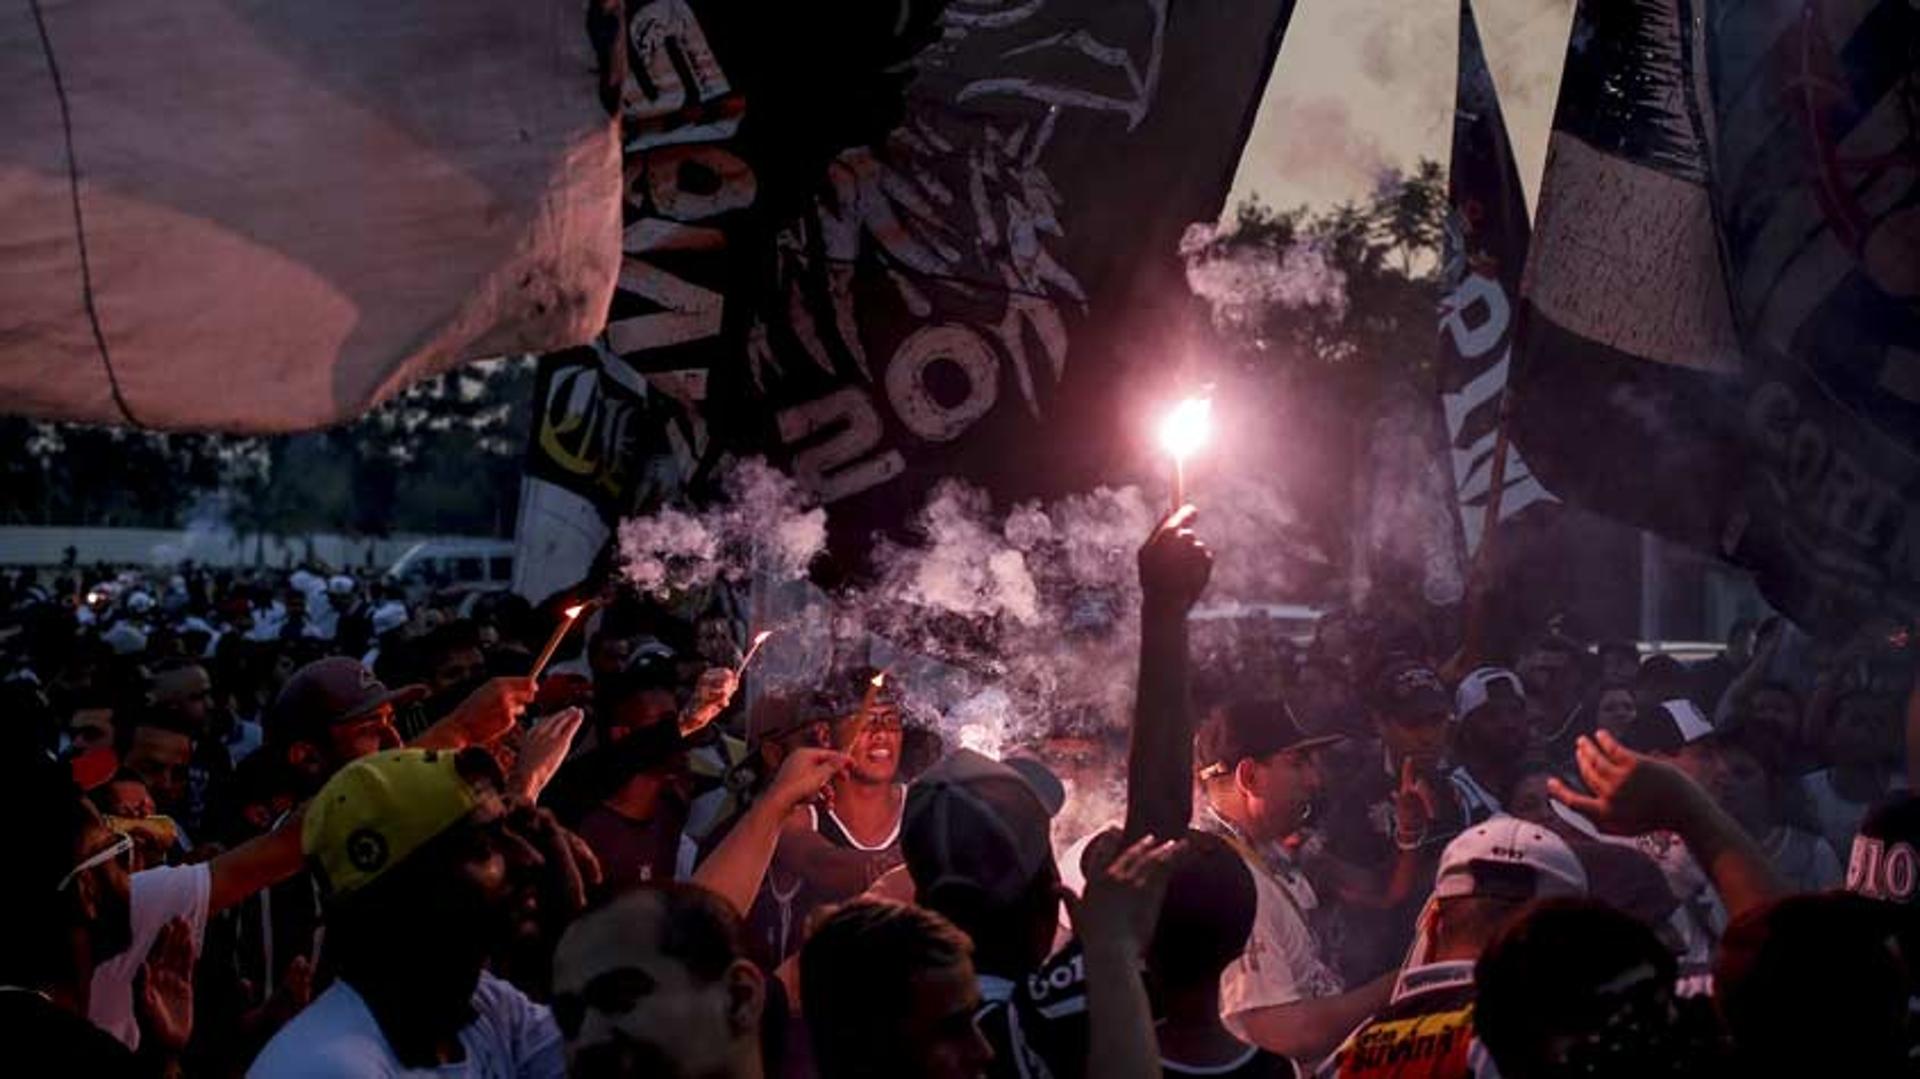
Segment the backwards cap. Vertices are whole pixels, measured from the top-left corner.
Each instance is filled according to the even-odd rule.
[[[1481,667],[1469,673],[1461,682],[1456,693],[1456,715],[1462,719],[1487,703],[1492,695],[1493,686],[1507,684],[1518,699],[1525,701],[1524,685],[1518,675],[1508,669],[1496,667]]]
[[[1036,878],[1052,867],[1050,816],[1039,795],[1018,771],[968,749],[958,749],[935,764],[908,787],[900,845],[919,896],[932,897],[945,888],[962,888],[985,897],[993,907],[1010,907],[1028,892]]]
[[[1517,902],[1556,897],[1585,897],[1590,883],[1582,863],[1569,844],[1547,828],[1512,816],[1500,815],[1463,832],[1448,844],[1440,858],[1433,895],[1437,898],[1470,896],[1512,899]]]
[[[302,827],[302,849],[333,897],[348,895],[371,884],[440,834],[467,818],[482,802],[477,794],[459,774],[453,752],[406,749],[378,753],[352,762],[329,780],[309,805]]]

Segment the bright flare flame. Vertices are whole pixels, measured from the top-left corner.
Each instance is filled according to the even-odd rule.
[[[569,620],[577,618],[586,608],[586,604],[578,604],[565,609],[564,613]]]
[[[1184,461],[1205,444],[1211,430],[1211,399],[1203,397],[1194,397],[1181,401],[1161,421],[1158,434],[1162,448],[1177,461]]]
[[[883,688],[885,680],[885,672],[883,671],[873,676],[870,680],[870,684],[872,688],[877,689]]]
[[[750,646],[752,648],[757,648],[772,636],[773,630],[763,630],[755,635]]]

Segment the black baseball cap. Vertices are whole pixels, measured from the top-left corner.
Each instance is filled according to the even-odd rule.
[[[1374,703],[1376,710],[1389,720],[1418,719],[1440,714],[1450,714],[1452,703],[1441,679],[1431,666],[1417,660],[1403,659],[1389,664],[1382,670],[1374,685]]]
[[[977,896],[998,909],[1012,904],[1028,893],[1041,874],[1055,873],[1051,841],[1051,815],[1046,797],[1020,769],[966,749],[953,750],[909,785],[904,808],[900,842],[902,855],[920,895],[938,910],[942,891],[954,888]]]
[[[1202,723],[1196,736],[1195,767],[1202,779],[1230,772],[1241,760],[1265,758],[1284,751],[1319,748],[1342,741],[1345,735],[1308,736],[1302,731],[1285,703],[1277,699],[1238,701],[1214,710]]]
[[[318,660],[299,669],[288,681],[267,714],[266,732],[270,738],[292,741],[330,726],[365,716],[386,703],[399,707],[424,699],[430,691],[422,684],[389,689],[364,665],[353,658],[336,656]]]

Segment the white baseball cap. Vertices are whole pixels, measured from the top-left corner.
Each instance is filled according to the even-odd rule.
[[[1545,827],[1511,816],[1499,815],[1469,829],[1450,841],[1440,857],[1433,897],[1494,896],[1522,901],[1555,897],[1583,897],[1588,894],[1589,880],[1581,861],[1567,842]]]
[[[405,605],[398,601],[387,601],[374,610],[371,617],[372,628],[375,636],[382,636],[405,625],[411,617]]]
[[[1673,699],[1661,703],[1660,708],[1673,723],[1682,744],[1690,743],[1712,733],[1714,728],[1694,702],[1687,699]]]
[[[1456,692],[1455,716],[1463,718],[1487,703],[1491,695],[1491,687],[1502,682],[1509,684],[1517,697],[1524,702],[1525,696],[1524,687],[1519,677],[1511,670],[1497,667],[1480,667],[1469,673],[1461,682]]]
[[[335,575],[327,581],[327,590],[334,595],[348,595],[353,593],[357,585],[353,578],[345,575]]]

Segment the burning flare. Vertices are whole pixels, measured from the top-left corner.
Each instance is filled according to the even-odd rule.
[[[1158,435],[1161,446],[1177,462],[1183,462],[1206,444],[1211,428],[1211,399],[1206,397],[1193,397],[1181,401],[1161,420]]]
[[[576,624],[580,616],[593,604],[589,601],[567,607],[563,612],[564,618],[556,627],[539,655],[528,676],[532,679],[538,679],[550,661],[568,632]]]
[[[769,629],[758,632],[751,641],[749,648],[739,664],[735,669],[736,678],[742,674],[765,642],[773,635],[773,630]]]

